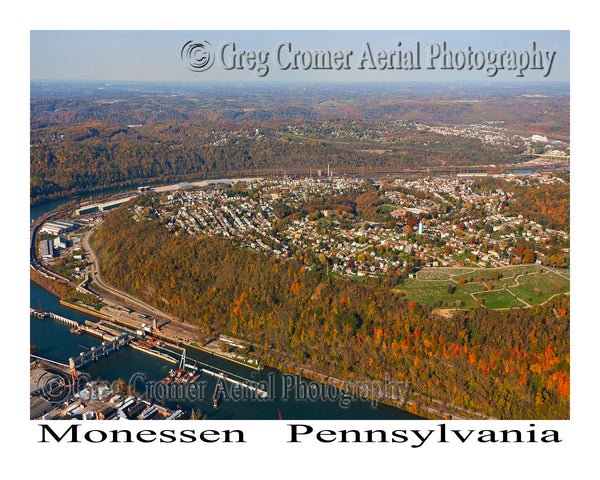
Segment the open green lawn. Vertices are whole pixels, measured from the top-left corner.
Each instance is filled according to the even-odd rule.
[[[547,272],[543,274],[529,274],[518,278],[519,285],[514,287],[509,287],[510,291],[530,304],[538,304],[542,303],[552,296],[558,293],[563,293],[569,291],[570,286],[570,282],[566,279],[552,272]]]
[[[477,298],[482,298],[484,301],[484,305],[486,308],[493,309],[516,307],[524,306],[525,305],[507,291],[503,290],[496,291],[492,290],[487,292],[478,293],[474,294]]]
[[[418,272],[416,278],[405,280],[403,284],[396,289],[408,300],[432,306],[451,308],[464,307],[472,307],[477,304],[474,298],[483,298],[485,308],[495,309],[525,306],[515,295],[531,305],[542,303],[555,294],[569,291],[569,280],[553,272],[548,271],[537,266],[530,265],[493,269],[451,268],[425,268]],[[490,279],[496,272],[502,275],[500,279],[486,282],[493,286],[493,290],[487,291],[485,284],[477,281],[480,277]],[[468,282],[458,286],[457,281],[463,278]],[[455,287],[454,293],[448,293],[451,286]],[[568,271],[564,271],[563,275],[568,276]],[[513,286],[518,281],[519,285]]]
[[[388,210],[390,211],[397,210],[399,207],[399,205],[385,204],[378,207],[384,210]]]
[[[417,280],[407,280],[398,290],[403,291],[405,296],[408,300],[429,305],[433,305],[436,300],[441,299],[445,299],[449,297],[447,289],[451,282],[446,281],[428,282],[421,282]]]
[[[447,307],[465,307],[474,306],[475,302],[470,293],[484,290],[482,285],[473,283],[460,286],[454,282],[447,280],[429,281],[420,281],[416,279],[412,279],[407,281],[397,289],[402,291],[405,298],[410,301],[435,306],[437,301],[441,301],[445,303]],[[455,292],[450,294],[448,290],[450,286],[455,287]],[[457,301],[463,302],[457,305]]]

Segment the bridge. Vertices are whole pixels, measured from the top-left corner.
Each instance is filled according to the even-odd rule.
[[[47,316],[54,319],[55,320],[60,321],[69,325],[73,327],[80,327],[80,323],[74,320],[66,318],[54,313],[50,312],[44,312]]]
[[[88,352],[81,352],[79,356],[75,358],[69,358],[69,365],[72,369],[76,369],[98,360],[104,356],[108,356],[126,346],[135,338],[127,333],[123,333],[115,338],[111,341],[104,341],[99,347],[92,347]]]
[[[93,347],[87,352],[81,352],[79,356],[75,358],[69,358],[69,363],[68,367],[72,370],[79,368],[121,349],[133,341],[136,338],[128,333],[123,333],[116,335],[111,335],[110,333],[88,325],[84,325],[74,320],[59,315],[52,312],[44,312],[30,307],[30,314],[40,319],[49,318],[68,324],[73,327],[71,331],[76,332],[85,332],[91,335],[104,339],[101,345],[97,347]],[[111,329],[112,334],[117,332]]]
[[[65,364],[58,362],[39,356],[30,353],[30,357],[43,362],[48,363],[54,366],[60,367],[61,368],[65,371],[69,371],[69,366]]]

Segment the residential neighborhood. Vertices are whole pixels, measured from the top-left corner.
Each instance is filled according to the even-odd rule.
[[[243,185],[223,182],[196,189],[186,184],[179,190],[157,196],[154,210],[139,205],[132,208],[135,220],[139,220],[149,215],[159,217],[166,227],[177,235],[183,232],[198,236],[221,235],[235,239],[244,247],[282,258],[295,258],[303,262],[307,268],[325,268],[332,274],[353,277],[379,277],[388,273],[401,278],[410,278],[422,267],[463,267],[480,268],[530,264],[564,267],[568,265],[569,249],[569,231],[549,228],[520,214],[512,214],[510,207],[514,194],[511,188],[565,183],[559,176],[538,173],[525,175],[507,174],[493,178],[511,187],[506,190],[496,187],[486,188],[479,176],[444,176],[398,179],[391,181],[366,182],[360,179],[330,178],[303,178],[257,179]],[[319,198],[355,198],[366,190],[372,189],[380,202],[376,207],[376,220],[364,218],[357,212],[342,208],[319,209]]]

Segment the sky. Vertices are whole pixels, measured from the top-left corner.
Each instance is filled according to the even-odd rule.
[[[502,81],[569,81],[570,45],[570,31],[477,30],[414,31],[360,30],[248,31],[201,30],[197,31],[139,30],[32,30],[30,36],[30,73],[32,81],[55,80],[223,82],[252,81],[486,81],[491,79]],[[500,70],[492,77],[489,58],[481,55],[515,51],[520,65],[532,64],[532,42],[542,54],[543,69],[524,68],[521,77],[516,76],[520,70]],[[339,70],[317,70],[313,68],[316,50],[340,53]],[[420,69],[398,69],[397,56],[390,57],[390,51],[412,52],[414,67],[418,56]],[[202,71],[193,71],[189,68],[201,65],[197,43],[210,43],[212,66]],[[453,67],[444,70],[442,60],[444,42]],[[388,52],[381,64],[375,65],[379,51]],[[469,57],[474,68],[468,70],[469,46],[474,53]],[[545,52],[556,52],[555,57],[547,57]],[[257,59],[248,61],[247,57],[254,54]],[[192,56],[182,58],[182,50]],[[185,50],[184,45],[191,41],[191,47]],[[277,59],[278,47],[284,44]],[[439,50],[440,56],[432,59]],[[482,53],[475,58],[478,49]],[[294,69],[294,57],[298,68]]]

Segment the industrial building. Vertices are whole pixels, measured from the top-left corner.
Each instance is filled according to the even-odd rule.
[[[99,205],[98,207],[101,212],[111,210],[118,207],[119,206],[129,200],[129,198],[125,199],[121,199]]]
[[[67,232],[71,231],[78,227],[79,225],[75,223],[64,221],[59,220],[51,222],[47,222],[41,227],[40,232],[43,233],[48,233],[52,235],[58,235]]]
[[[98,205],[87,205],[89,206],[82,207],[76,210],[76,214],[78,215],[82,215],[98,211]]]
[[[136,197],[132,196],[124,198],[118,199],[110,202],[88,205],[80,208],[76,210],[76,215],[82,215],[93,212],[98,211],[102,212],[110,210],[116,208],[122,204]]]
[[[65,238],[61,237],[56,237],[55,239],[54,237],[53,243],[54,249],[63,249],[67,248],[67,241]]]
[[[51,223],[46,223],[40,230],[41,233],[47,233],[53,235],[57,235],[65,232],[65,227]]]
[[[49,259],[53,258],[54,255],[52,243],[50,240],[41,240],[40,243],[40,256],[44,259]]]
[[[56,407],[55,403],[52,403],[40,396],[30,396],[30,418],[31,420],[42,417],[42,416]]]
[[[65,226],[67,229],[67,231],[71,231],[79,227],[80,226],[76,223],[67,221],[60,220],[56,220],[54,223],[56,224]]]

